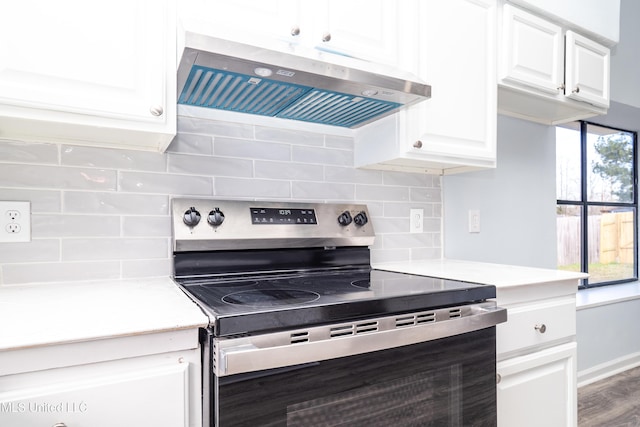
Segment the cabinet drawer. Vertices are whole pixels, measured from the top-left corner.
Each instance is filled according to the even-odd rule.
[[[497,326],[497,351],[498,355],[525,348],[543,344],[575,335],[576,331],[576,311],[574,298],[563,298],[563,299],[524,305],[508,308],[508,321]]]

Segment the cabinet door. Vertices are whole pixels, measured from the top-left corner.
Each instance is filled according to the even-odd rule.
[[[111,129],[129,129],[172,134],[163,140],[168,144],[175,130],[175,86],[170,83],[174,76],[167,76],[168,67],[175,62],[175,37],[168,32],[171,12],[167,2],[117,0],[106,2],[83,2],[75,0],[48,2],[26,0],[7,3],[0,15],[0,118],[3,137],[13,137],[12,133],[31,132],[54,141],[58,139],[89,139],[94,135],[78,133],[73,125],[102,127],[101,132],[93,132],[98,140]],[[127,137],[120,133],[116,138],[126,144]],[[51,123],[50,128],[39,129],[41,123]]]
[[[500,65],[500,80],[530,86],[550,94],[559,94],[563,85],[564,55],[564,41],[561,27],[531,14],[505,4],[503,8],[503,31],[501,40]]]
[[[402,7],[402,2],[395,2],[384,0],[328,0],[325,6],[325,10],[317,10],[316,15],[313,20],[316,25],[313,44],[318,48],[373,61],[396,66],[399,61],[398,28],[403,25],[408,25],[412,20],[400,19],[398,8]],[[322,12],[326,13],[326,19],[322,18]],[[318,6],[325,3],[318,1]]]
[[[565,92],[568,97],[600,106],[608,108],[609,104],[610,58],[610,52],[608,48],[571,31],[566,32],[566,64],[565,75],[566,87]]]
[[[432,98],[418,105],[409,112],[406,120],[407,132],[404,138],[406,149],[410,156],[435,156],[454,163],[494,167],[496,130],[495,9],[496,1],[449,0],[445,2],[430,0],[419,4],[425,9],[420,13],[423,18],[421,41],[421,77],[432,86]]]
[[[0,393],[0,426],[52,426],[61,423],[70,427],[75,426],[97,427],[126,426],[180,427],[189,425],[188,404],[188,363],[183,363],[132,371],[127,373],[120,372],[109,375],[105,372],[101,375],[77,377],[72,368],[17,375],[14,382],[18,384],[26,383],[31,386],[17,389],[3,389]]]
[[[559,427],[576,426],[577,420],[576,352],[576,343],[568,343],[524,356],[506,360],[497,364],[499,379],[497,386],[498,422],[499,427],[541,427]]]
[[[0,21],[0,102],[26,106],[32,105],[45,106],[61,111],[80,111],[85,114],[103,114],[126,117],[138,117],[145,120],[154,120],[150,110],[154,105],[163,108],[166,101],[164,87],[165,54],[163,43],[155,43],[154,39],[163,37],[166,8],[141,1],[80,2],[72,0],[49,2],[26,0],[10,3],[3,11]]]
[[[301,26],[300,4],[298,0],[179,0],[178,4],[179,16],[186,23],[189,29],[196,29],[201,32],[235,40],[242,40],[246,37],[256,36],[261,37],[267,36],[275,38],[293,41],[305,34]]]

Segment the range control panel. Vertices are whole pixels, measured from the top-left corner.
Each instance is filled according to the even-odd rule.
[[[373,244],[374,233],[366,205],[281,202],[266,202],[208,199],[187,199],[177,198],[172,200],[173,248],[174,252],[190,251],[300,247],[369,246]]]
[[[315,210],[310,208],[305,209],[287,208],[274,208],[250,207],[252,224],[263,225],[281,224],[288,225],[316,225],[317,223]]]

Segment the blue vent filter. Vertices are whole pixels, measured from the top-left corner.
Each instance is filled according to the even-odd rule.
[[[283,110],[278,117],[344,127],[353,127],[401,106],[401,104],[328,91],[314,89],[304,95],[296,102]]]
[[[297,120],[343,127],[353,127],[391,110],[398,108],[401,104],[318,89],[300,85],[251,76],[199,66],[193,66],[178,101],[181,104]]]

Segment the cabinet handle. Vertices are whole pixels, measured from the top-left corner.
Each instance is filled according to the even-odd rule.
[[[163,115],[164,111],[162,106],[158,105],[152,105],[150,109],[150,113],[154,116],[158,117]]]
[[[499,384],[501,381],[501,375],[497,373],[496,376],[496,384]]]
[[[290,31],[291,36],[298,36],[300,33],[300,28],[299,26],[295,26],[291,28],[291,33]]]
[[[66,427],[68,426],[64,423],[57,423],[52,426],[53,427]]]
[[[325,32],[322,37],[322,42],[329,42],[331,39],[331,34],[329,32]]]
[[[418,140],[419,141],[414,142],[413,147],[418,149],[422,148],[423,144],[422,141]]]
[[[580,91],[580,90],[579,86],[575,86],[577,87],[571,92],[574,93],[579,93]]]
[[[565,84],[563,83],[561,84],[559,84],[561,85],[557,87],[557,90],[563,92],[565,89]]]
[[[537,324],[539,325],[535,325],[534,329],[543,334],[546,332],[546,328],[547,329],[545,324]]]

